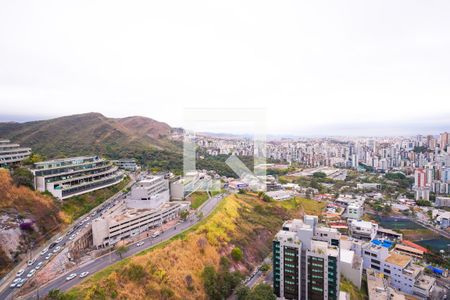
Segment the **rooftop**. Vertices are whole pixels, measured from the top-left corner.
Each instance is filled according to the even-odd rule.
[[[412,259],[411,257],[393,252],[391,252],[391,254],[387,257],[385,261],[391,264],[404,268],[409,264]]]

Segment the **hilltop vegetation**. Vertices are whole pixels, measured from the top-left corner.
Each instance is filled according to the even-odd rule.
[[[98,154],[114,159],[121,157],[130,157],[139,156],[143,158],[158,152],[165,153],[161,149],[169,152],[180,149],[169,137],[172,129],[169,125],[152,119],[139,116],[115,119],[106,117],[98,113],[86,113],[47,120],[19,123],[0,123],[0,136],[8,138],[25,146],[32,147],[33,151],[42,154],[45,158],[50,158],[81,155],[89,155]],[[151,152],[144,154],[141,152]]]
[[[189,230],[151,249],[146,250],[138,255],[124,260],[96,274],[63,296],[62,299],[203,299],[221,299],[230,293],[233,287],[271,252],[272,239],[285,220],[300,216],[303,210],[303,199],[294,199],[286,203],[280,202],[265,202],[255,194],[236,194],[225,198],[211,215]]]

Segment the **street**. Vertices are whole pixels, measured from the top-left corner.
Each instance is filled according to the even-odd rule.
[[[83,272],[89,272],[89,276],[121,260],[120,256],[113,251],[112,252],[76,267],[35,290],[24,297],[19,297],[13,298],[13,291],[17,289],[8,289],[1,294],[0,295],[0,299],[36,299],[45,295],[53,289],[58,289],[62,291],[66,291],[82,281],[78,276],[68,282],[66,278],[69,274],[74,273],[78,275]],[[194,216],[192,216],[185,221],[161,233],[161,235],[155,238],[148,237],[140,241],[144,244],[138,247],[137,248],[136,242],[130,245],[128,251],[122,255],[122,259],[136,254],[157,244],[167,240],[191,227],[202,220]],[[223,195],[221,194],[207,200],[200,209],[204,217],[208,216],[214,209],[219,202],[223,199]]]

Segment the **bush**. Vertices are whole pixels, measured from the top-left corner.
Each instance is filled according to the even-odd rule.
[[[231,253],[231,257],[232,257],[234,261],[241,261],[243,257],[243,253],[241,249],[238,247],[236,247],[232,249]]]
[[[137,264],[132,263],[126,268],[125,272],[126,278],[131,281],[138,282],[146,281],[145,280],[147,274],[143,267],[141,265],[137,265]]]
[[[14,183],[18,186],[24,186],[28,187],[32,189],[34,188],[34,183],[33,185],[34,179],[33,174],[28,169],[22,168],[16,168],[13,172],[12,176]]]
[[[203,284],[207,295],[209,299],[214,300],[219,300],[227,298],[231,295],[233,291],[236,287],[242,281],[243,277],[239,272],[230,272],[227,270],[221,269],[219,273],[215,270],[213,266],[207,266],[203,269],[202,276]]]

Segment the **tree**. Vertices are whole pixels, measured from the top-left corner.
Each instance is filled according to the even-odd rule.
[[[322,178],[322,179],[327,177],[327,175],[323,172],[314,172],[313,175],[314,178]]]
[[[243,252],[242,251],[239,247],[236,247],[232,249],[231,253],[231,257],[232,257],[234,261],[238,261],[242,260],[243,256]]]
[[[12,178],[14,182],[17,186],[26,186],[33,189],[34,184],[33,186],[34,177],[32,173],[28,169],[24,168],[15,168],[12,174]]]
[[[129,249],[130,248],[126,245],[121,245],[116,248],[116,252],[120,257],[121,260],[122,258],[124,253],[125,254]]]
[[[65,294],[58,289],[53,289],[51,290],[50,290],[47,296],[47,299],[52,300],[62,300],[69,299]]]
[[[245,285],[240,285],[236,290],[236,295],[238,300],[247,300],[250,293],[251,292],[249,288]]]
[[[254,287],[248,296],[247,299],[258,300],[276,300],[276,297],[273,292],[272,287],[266,284],[258,284],[258,285]]]
[[[186,220],[189,215],[189,211],[188,210],[185,210],[181,211],[179,215],[181,216],[179,217],[183,220]]]

